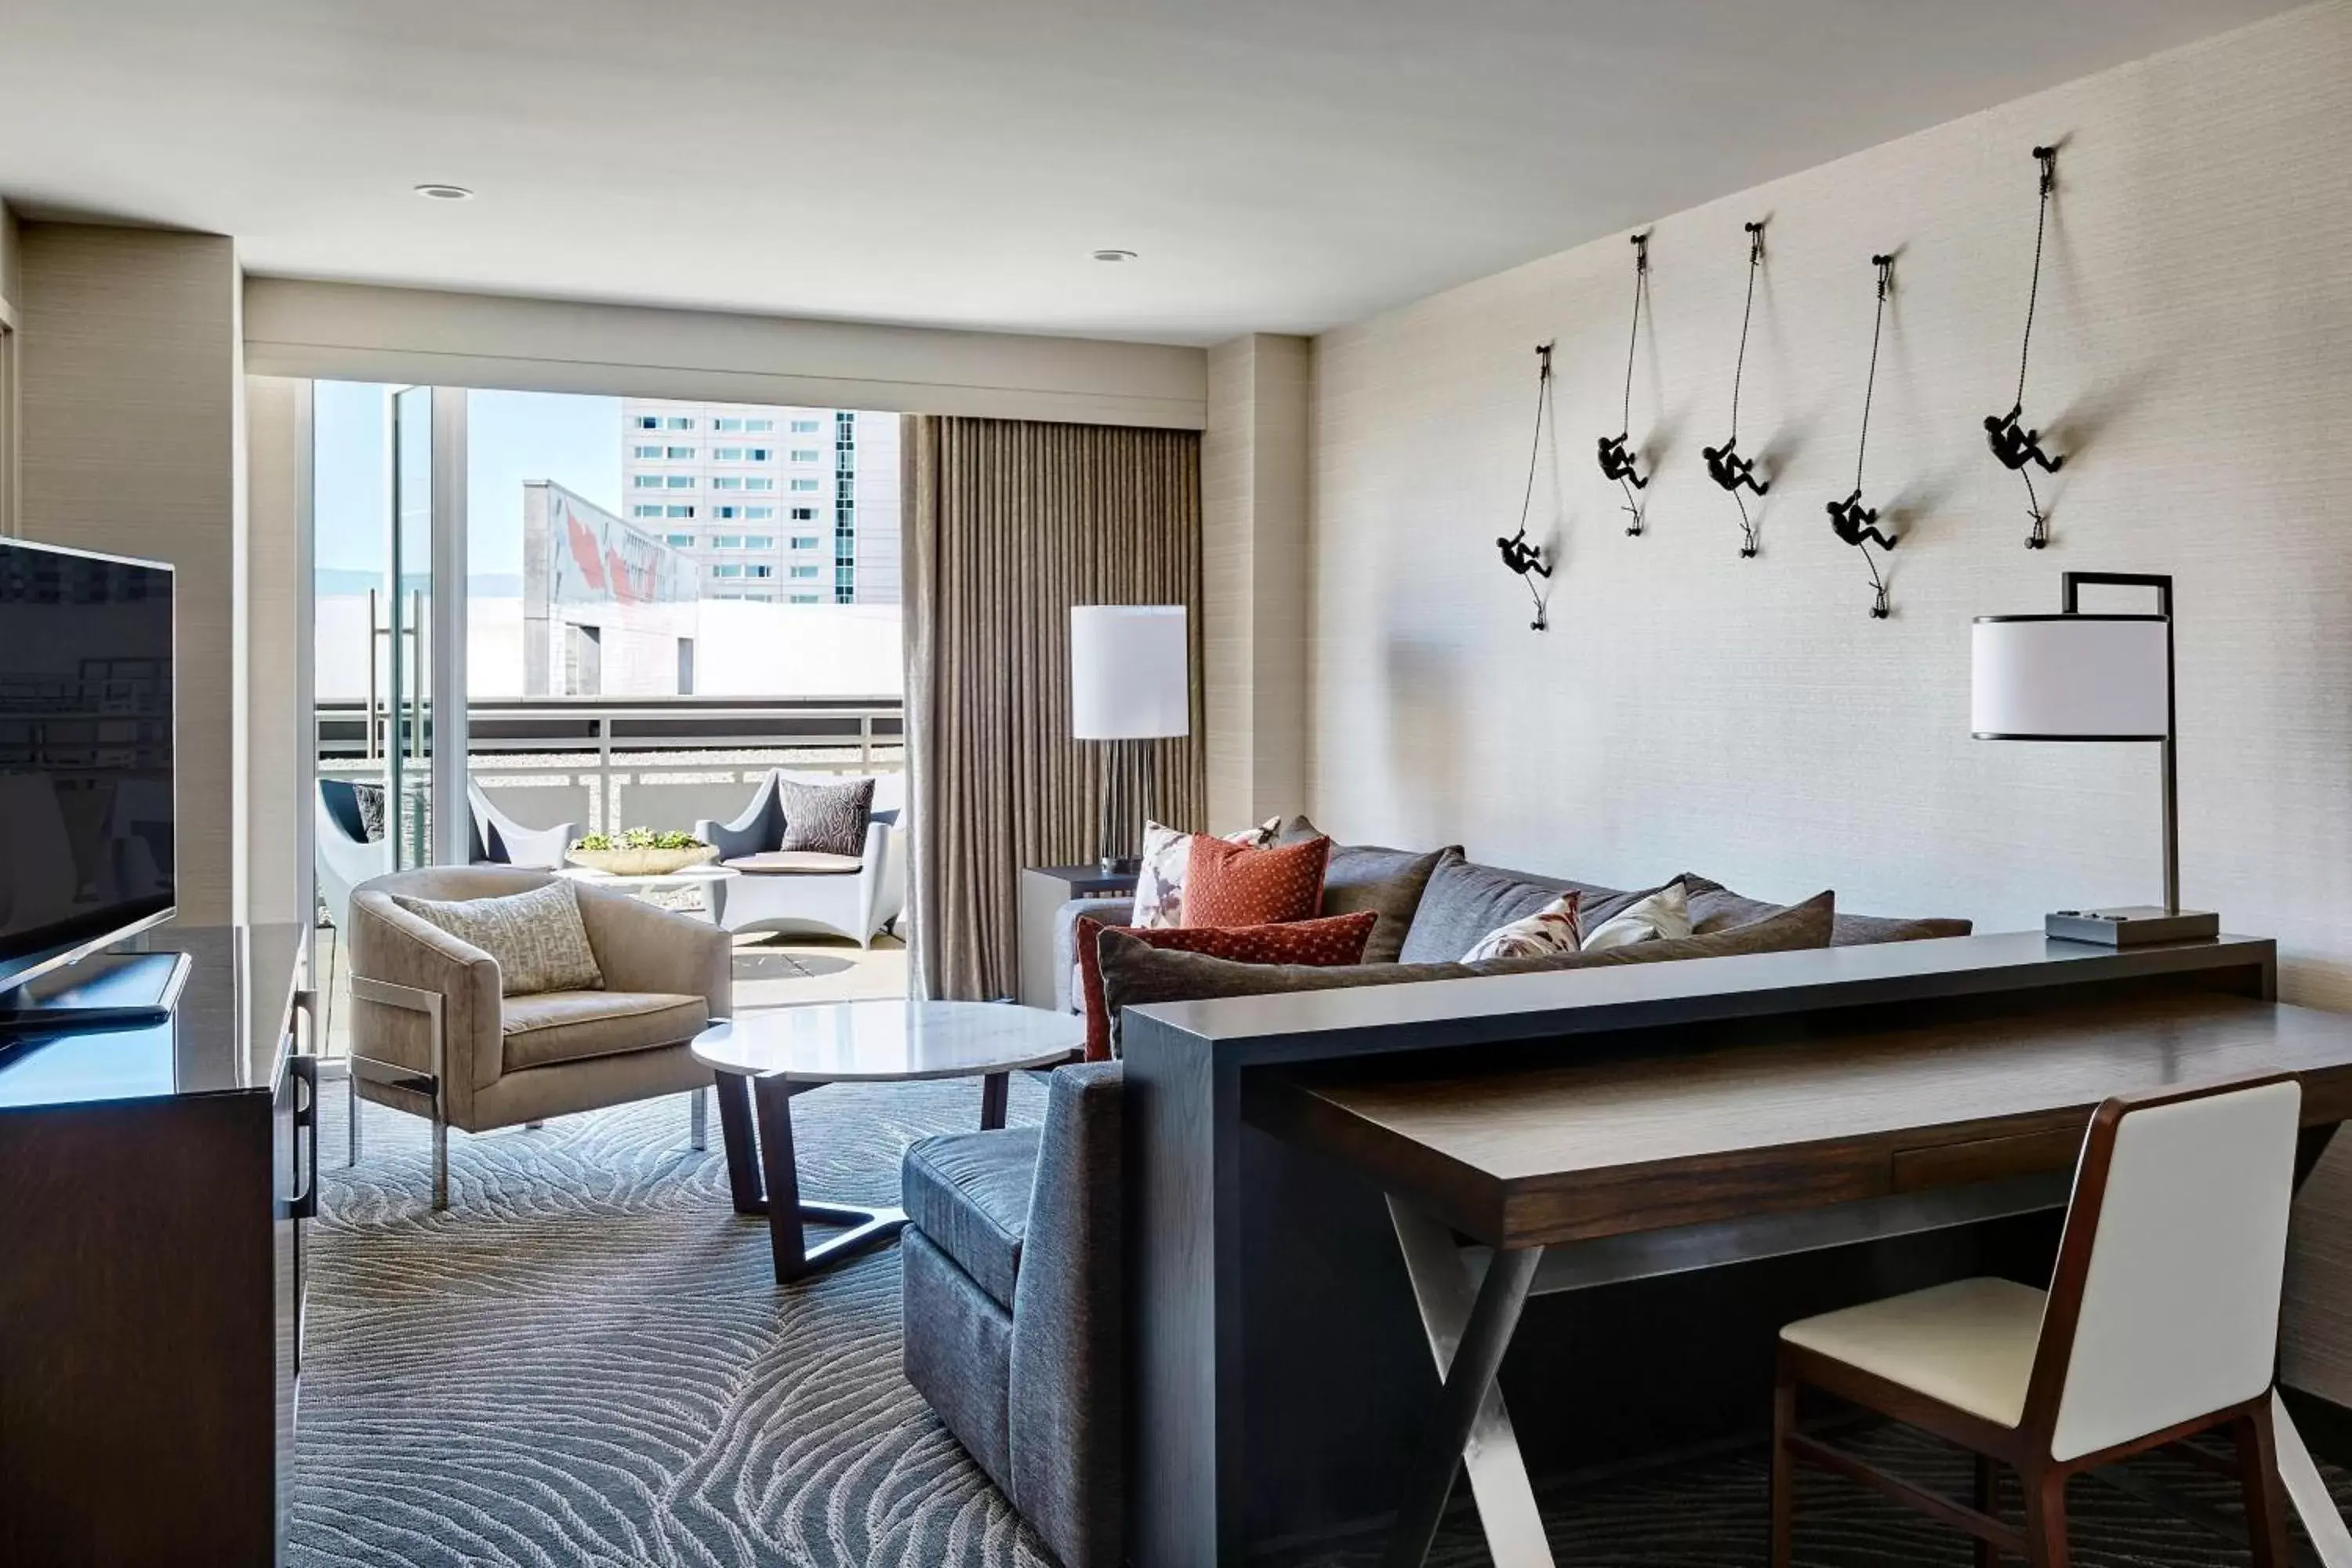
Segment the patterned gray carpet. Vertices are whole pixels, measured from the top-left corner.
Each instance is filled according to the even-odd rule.
[[[476,1139],[452,1135],[452,1209],[431,1213],[423,1123],[370,1107],[361,1165],[342,1170],[341,1093],[330,1093],[298,1448],[293,1561],[297,1568],[622,1565],[1021,1568],[1051,1561],[899,1375],[896,1250],[792,1288],[773,1283],[762,1222],[732,1215],[714,1118],[709,1154],[688,1150],[684,1100],[661,1101]],[[1544,1508],[1559,1563],[1635,1568],[1754,1568],[1764,1561],[1762,1455],[1742,1451],[1545,1490]],[[861,1202],[895,1202],[898,1152],[916,1136],[977,1124],[976,1084],[834,1087],[794,1101],[804,1191]],[[1963,1540],[1830,1478],[1807,1478],[1801,1493],[1798,1561],[1812,1568],[1971,1563]],[[2076,1562],[2085,1568],[2190,1568],[2245,1563],[2245,1553],[2096,1482],[2076,1483]],[[1882,1431],[1858,1440],[1915,1478],[1962,1494],[1965,1464],[1927,1440]],[[1457,1509],[1431,1561],[1454,1568],[1486,1562],[1471,1513]],[[2230,1511],[2229,1488],[2160,1458],[2144,1470]],[[1289,1557],[1296,1568],[1376,1562],[1376,1540]],[[1041,1091],[1016,1079],[1012,1120],[1034,1121]]]
[[[892,1248],[793,1288],[774,1283],[763,1222],[732,1214],[714,1113],[709,1154],[690,1151],[683,1097],[476,1138],[452,1134],[452,1207],[432,1213],[425,1123],[369,1106],[360,1165],[342,1169],[341,1095],[330,1092],[307,1327],[293,1532],[296,1568],[338,1564],[570,1568],[572,1564],[1023,1566],[1051,1562],[898,1373],[898,1261]],[[861,1202],[896,1202],[898,1151],[927,1132],[978,1125],[977,1083],[831,1088],[793,1102],[804,1192]],[[1016,1078],[1012,1120],[1035,1120],[1043,1095]]]

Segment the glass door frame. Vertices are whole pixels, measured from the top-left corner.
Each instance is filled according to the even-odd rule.
[[[463,388],[410,385],[394,387],[387,400],[386,479],[389,500],[386,558],[391,596],[386,618],[388,689],[384,731],[388,822],[397,866],[467,864],[470,858],[467,693],[467,395]],[[424,538],[418,541],[403,529],[413,499],[404,493],[404,436],[425,440]],[[422,394],[425,427],[420,431],[403,430],[403,401]],[[411,788],[402,776],[402,755],[420,752],[424,772]],[[405,815],[410,799],[423,803],[425,825],[412,824]],[[425,567],[423,604],[406,585]],[[410,562],[410,546],[422,542],[426,561]]]

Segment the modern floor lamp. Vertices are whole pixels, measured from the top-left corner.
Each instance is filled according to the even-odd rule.
[[[1105,872],[1133,869],[1132,849],[1144,816],[1154,807],[1154,746],[1142,746],[1142,798],[1129,810],[1131,827],[1121,830],[1115,783],[1133,771],[1120,766],[1123,749],[1140,742],[1186,736],[1190,728],[1190,653],[1186,608],[1181,605],[1083,605],[1071,608],[1071,716],[1074,739],[1103,742],[1099,853]]]
[[[2051,911],[2044,919],[2048,936],[2119,947],[2217,936],[2220,923],[2214,912],[2182,910],[2179,902],[2177,725],[2173,671],[2172,577],[2166,575],[2068,572],[2063,578],[2061,614],[1977,617],[1972,628],[1971,728],[1978,739],[2090,742],[2154,742],[2161,745],[2164,905]],[[2157,590],[2159,612],[2153,615],[2084,614],[2079,610],[2079,589],[2085,585],[2146,587]]]

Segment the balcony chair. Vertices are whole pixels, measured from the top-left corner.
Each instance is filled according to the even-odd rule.
[[[554,879],[548,872],[500,867],[441,867],[381,876],[353,890],[351,903],[352,1089],[350,1160],[360,1152],[358,1102],[362,1099],[429,1119],[433,1127],[433,1207],[447,1207],[446,1130],[482,1131],[689,1090],[693,1148],[704,1148],[710,1070],[692,1058],[688,1043],[710,1021],[731,1014],[731,943],[709,923],[592,886],[576,887],[581,914],[605,989],[503,996],[499,967],[492,957],[395,904],[393,893],[441,901],[500,897],[545,886]]]
[[[903,911],[906,888],[905,775],[877,774],[863,852],[860,856],[780,852],[785,826],[778,785],[784,782],[828,786],[852,781],[840,776],[777,770],[764,776],[745,810],[730,822],[698,821],[694,835],[719,848],[721,863],[742,873],[713,886],[714,918],[724,930],[821,933],[845,936],[868,949],[876,933],[892,926]]]
[[[508,865],[528,868],[554,869],[565,865],[565,853],[580,835],[578,823],[566,822],[543,829],[529,828],[498,810],[478,784],[469,780],[467,792],[471,824],[469,859],[474,865]]]
[[[1977,1537],[1979,1565],[2004,1552],[2041,1568],[2064,1568],[2068,1552],[2064,1487],[2070,1476],[2224,1426],[2235,1440],[2235,1466],[2197,1447],[2180,1456],[2236,1473],[2256,1568],[2285,1568],[2289,1562],[2272,1424],[2276,1337],[2301,1106],[2300,1083],[2282,1076],[2107,1100],[2091,1120],[2049,1291],[1999,1279],[1971,1279],[1804,1320],[1782,1331],[1774,1414],[1770,1563],[1790,1563],[1792,1464],[1800,1460],[1830,1469]],[[1912,1485],[1795,1428],[1797,1393],[1809,1386],[1938,1436],[1977,1456],[1972,1508]],[[2000,1518],[1995,1459],[2013,1468],[2023,1486],[2023,1531]]]
[[[349,932],[352,890],[359,885],[394,870],[393,846],[388,839],[367,837],[354,784],[345,779],[319,778],[314,799],[314,863],[318,893],[337,932]]]

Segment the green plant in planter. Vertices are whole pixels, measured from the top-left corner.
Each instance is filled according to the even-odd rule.
[[[594,832],[584,836],[572,843],[572,849],[592,852],[604,852],[630,849],[688,850],[708,847],[705,842],[686,832],[675,830],[657,831],[639,826],[614,833]]]

